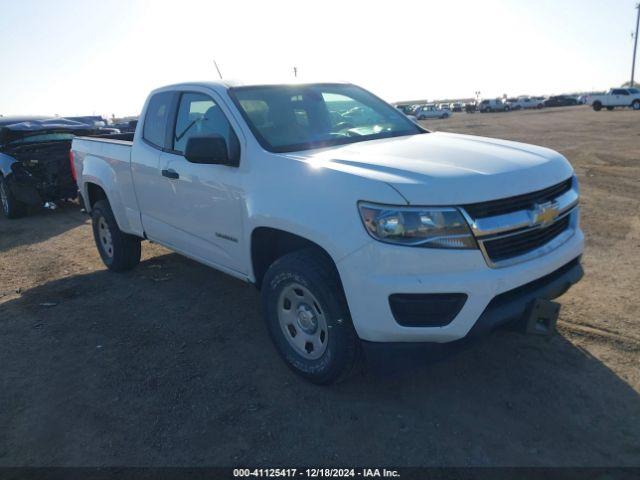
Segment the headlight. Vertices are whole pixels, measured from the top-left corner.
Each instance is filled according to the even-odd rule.
[[[385,206],[366,203],[359,203],[359,209],[362,220],[367,231],[374,239],[388,243],[411,246],[431,248],[476,249],[477,245],[466,221],[460,212],[454,208],[442,208],[436,207],[430,208]]]

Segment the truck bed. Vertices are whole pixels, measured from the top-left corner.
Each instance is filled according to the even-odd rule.
[[[132,144],[134,136],[134,132],[127,132],[129,133],[108,134],[92,135],[75,137],[78,139],[98,141],[104,141],[109,142],[116,141],[117,143]]]
[[[72,142],[71,148],[73,155],[75,166],[77,172],[95,172],[106,164],[119,175],[129,176],[131,153],[133,142],[133,133],[126,134],[116,134],[80,137],[75,137]],[[78,186],[82,189],[82,184]]]

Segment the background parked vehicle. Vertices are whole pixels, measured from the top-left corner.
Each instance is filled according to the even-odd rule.
[[[476,102],[472,102],[467,102],[463,104],[463,107],[466,113],[475,113],[477,110],[477,106]]]
[[[543,103],[544,107],[552,107],[569,106],[573,106],[578,105],[577,98],[565,95],[557,95],[555,96],[551,96],[545,99]]]
[[[73,117],[65,117],[66,119],[84,124],[92,127],[103,132],[105,134],[117,134],[122,132],[119,129],[109,124],[108,120],[101,116],[75,116]]]
[[[485,99],[480,102],[478,109],[481,113],[496,112],[508,112],[511,108],[508,103],[506,103],[501,99]]]
[[[507,98],[506,101],[507,105],[509,106],[511,110],[519,110],[523,107],[517,103],[517,98],[511,97],[513,98]]]
[[[401,105],[396,105],[396,108],[406,115],[411,114],[413,107],[413,105],[407,104],[399,104]]]
[[[28,206],[36,206],[67,199],[74,199],[77,195],[77,187],[71,171],[69,156],[71,141],[74,135],[82,135],[103,133],[87,125],[61,118],[45,120],[40,117],[22,118],[0,118],[0,197],[4,216],[11,219],[26,215]]]
[[[630,107],[636,110],[640,110],[640,89],[636,88],[611,88],[606,94],[600,95],[593,95],[589,96],[588,101],[596,112],[604,108],[608,110],[612,110],[617,107]]]
[[[450,103],[449,107],[452,112],[461,112],[463,109],[462,103],[460,102],[454,102]]]
[[[114,122],[111,126],[116,129],[117,129],[122,133],[134,133],[137,125],[137,120],[128,120],[130,121],[126,121],[115,123]]]
[[[524,96],[520,96],[520,97],[509,99],[508,102],[513,110],[528,109],[538,109],[543,108],[543,100],[532,97]]]
[[[448,110],[442,110],[438,108],[433,104],[427,104],[419,107],[415,113],[416,118],[419,120],[431,119],[433,118],[446,119],[453,114]]]

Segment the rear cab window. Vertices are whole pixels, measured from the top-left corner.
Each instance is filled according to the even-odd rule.
[[[143,138],[146,142],[159,149],[165,148],[167,127],[167,122],[169,118],[171,108],[174,97],[174,92],[168,91],[154,94],[149,101],[144,121],[143,132]]]

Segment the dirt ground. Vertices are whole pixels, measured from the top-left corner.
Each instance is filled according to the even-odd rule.
[[[107,273],[95,249],[87,217],[73,204],[15,221],[0,220],[0,465],[89,465],[93,466],[152,465],[315,465],[451,465],[640,466],[640,113],[631,111],[595,112],[583,107],[500,114],[456,114],[449,120],[424,122],[431,129],[499,137],[544,145],[560,151],[574,164],[582,187],[582,223],[587,237],[584,280],[563,297],[559,335],[549,340],[500,331],[472,348],[444,361],[384,374],[364,371],[345,383],[330,387],[315,387],[294,376],[280,360],[270,342],[259,311],[259,296],[253,287],[145,242],[142,263],[135,271],[122,275]]]

